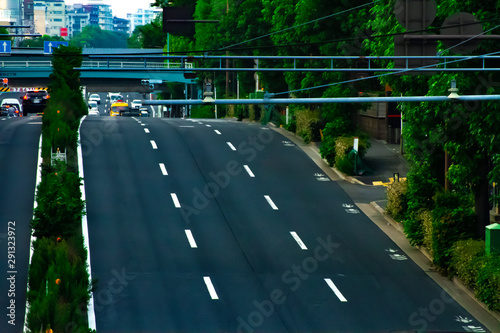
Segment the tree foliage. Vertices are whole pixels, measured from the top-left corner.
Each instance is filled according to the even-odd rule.
[[[106,30],[101,29],[98,25],[88,25],[83,28],[81,33],[76,34],[70,41],[70,46],[73,46],[82,48],[86,47],[97,48],[127,48],[127,43],[128,35],[125,33]]]

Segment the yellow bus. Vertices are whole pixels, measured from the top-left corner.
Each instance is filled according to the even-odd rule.
[[[130,111],[128,104],[129,103],[123,102],[116,102],[112,104],[110,110],[110,116],[120,116],[124,113],[129,113]]]

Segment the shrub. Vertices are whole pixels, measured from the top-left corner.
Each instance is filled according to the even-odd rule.
[[[81,180],[77,175],[66,170],[66,165],[59,163],[54,167],[50,166],[44,166],[42,176],[42,181],[38,187],[37,198],[37,206],[34,211],[34,216],[31,222],[34,237],[68,237],[74,235],[80,226],[84,207],[84,203],[81,199],[80,186]]]
[[[387,197],[388,201],[387,205],[386,212],[396,220],[400,221],[404,218],[407,208],[407,202],[406,193],[408,189],[408,185],[407,181],[400,181],[389,184],[387,191]]]
[[[474,234],[475,226],[475,214],[471,206],[471,202],[452,192],[438,192],[435,197],[435,207],[432,212],[433,224],[432,222],[433,235],[432,240],[433,260],[436,265],[445,270],[448,268],[451,258],[452,246],[457,241],[472,238]]]
[[[420,214],[425,210],[432,210],[434,207],[433,197],[438,187],[436,180],[430,177],[427,169],[419,165],[415,165],[407,176],[408,188],[406,193],[407,203],[407,213],[403,224],[405,233],[411,245],[416,246],[420,246],[424,244],[423,216]]]
[[[484,241],[468,239],[470,240],[463,240],[457,241],[454,245],[451,253],[450,272],[457,275],[460,280],[468,286],[476,290],[476,285],[480,268],[484,263],[485,245]]]
[[[296,134],[302,137],[305,143],[310,143],[316,135],[313,132],[312,124],[320,121],[320,115],[319,111],[312,111],[308,109],[304,109],[300,110],[297,110],[295,114],[296,116]],[[319,136],[319,130],[317,134]]]
[[[206,105],[200,106],[201,105],[197,105],[192,107],[191,112],[191,118],[215,118],[215,113],[214,106],[210,105]]]
[[[87,331],[87,326],[85,314],[81,313],[82,305],[86,306],[90,297],[89,278],[85,264],[86,257],[82,238],[72,238],[67,241],[58,242],[50,238],[39,238],[34,243],[34,252],[29,272],[29,285],[30,289],[27,296],[30,305],[28,315],[28,326],[32,332],[38,332],[41,326],[43,331],[49,327],[58,332],[65,332],[68,324],[85,332]]]
[[[490,310],[500,310],[500,256],[497,254],[493,254],[485,257],[484,262],[480,265],[476,287],[476,295],[480,301],[484,302]]]
[[[433,244],[434,230],[433,225],[432,212],[428,210],[421,210],[419,214],[419,220],[421,221],[423,234],[423,241],[422,245],[427,249],[432,257],[433,257],[434,253]]]

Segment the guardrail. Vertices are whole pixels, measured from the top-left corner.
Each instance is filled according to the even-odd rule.
[[[151,69],[163,68],[167,69],[172,68],[180,68],[193,69],[193,63],[170,62],[146,61],[130,61],[108,60],[89,60],[82,62],[82,68],[109,68],[113,69],[142,68],[153,68]],[[52,67],[52,64],[50,60],[39,61],[35,60],[21,61],[4,61],[0,61],[0,68],[45,68]]]

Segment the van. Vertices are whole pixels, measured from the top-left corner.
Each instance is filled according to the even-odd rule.
[[[123,101],[123,96],[119,93],[109,93],[108,96],[109,96],[110,104],[111,104],[115,103],[119,101]]]

